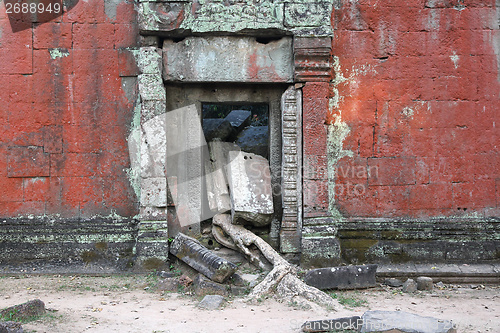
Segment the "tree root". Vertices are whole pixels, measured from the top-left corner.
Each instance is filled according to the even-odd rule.
[[[289,263],[264,240],[242,226],[231,224],[232,220],[230,214],[216,214],[213,219],[213,225],[221,228],[231,239],[238,250],[249,257],[250,261],[254,264],[262,268],[266,267],[265,263],[257,256],[250,251],[249,246],[254,244],[266,259],[273,265],[273,268],[267,275],[258,285],[254,287],[248,298],[250,300],[256,300],[274,293],[278,297],[285,300],[302,303],[306,305],[311,302],[327,307],[333,310],[338,308],[338,302],[333,299],[321,290],[306,284],[297,277],[297,267]]]

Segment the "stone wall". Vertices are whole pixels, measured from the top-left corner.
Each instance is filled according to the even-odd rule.
[[[133,119],[133,111],[137,96],[136,88],[137,72],[134,59],[128,48],[137,46],[138,37],[134,3],[130,1],[64,1],[65,12],[49,21],[43,19],[19,21],[20,17],[6,12],[6,1],[0,4],[0,210],[2,252],[11,256],[2,256],[0,260],[45,259],[75,257],[93,247],[93,243],[104,243],[123,248],[133,247],[135,228],[110,231],[110,225],[123,226],[137,213],[138,203],[127,174],[130,164],[126,138]]]
[[[184,37],[243,36],[253,45],[271,43],[289,35],[294,62],[293,79],[288,71],[257,78],[254,83],[265,82],[293,85],[302,100],[302,161],[295,159],[303,205],[283,218],[282,235],[288,252],[303,252],[304,263],[324,264],[339,262],[426,260],[499,260],[500,189],[498,111],[500,107],[500,2],[492,0],[362,0],[243,2],[195,1],[67,0],[64,15],[25,24],[6,14],[5,1],[0,6],[0,214],[6,231],[0,239],[3,248],[43,249],[43,259],[65,256],[62,244],[73,244],[68,253],[77,257],[97,244],[115,242],[117,247],[125,250],[136,236],[141,240],[139,250],[151,257],[166,249],[156,243],[164,237],[166,213],[158,218],[157,211],[143,211],[141,216],[151,215],[136,227],[141,188],[130,162],[127,137],[142,124],[165,111],[168,95],[137,89],[138,74],[145,85],[162,86],[161,66],[163,38],[181,44]],[[41,242],[26,247],[18,232],[31,227]],[[130,223],[119,240],[105,234],[111,223],[120,226]],[[49,239],[66,220],[78,237],[70,238],[71,231]],[[81,238],[94,231],[99,234],[86,243]],[[141,59],[153,59],[153,67],[140,63]]]

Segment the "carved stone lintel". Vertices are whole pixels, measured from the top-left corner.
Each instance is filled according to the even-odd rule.
[[[330,81],[332,73],[332,68],[330,60],[332,41],[330,37],[295,37],[294,40],[295,76],[295,82],[321,82]]]
[[[283,209],[283,216],[280,235],[280,251],[287,253],[296,253],[300,252],[301,242],[302,216],[302,181],[300,168],[302,159],[302,92],[290,86],[285,92],[282,97],[282,144],[283,148],[282,169],[282,187]]]

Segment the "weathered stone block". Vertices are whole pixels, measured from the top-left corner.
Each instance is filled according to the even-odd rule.
[[[358,266],[349,266],[313,269],[306,273],[304,280],[307,284],[315,287],[319,289],[350,289],[367,288],[376,286],[376,281],[375,277],[377,265],[362,265]]]
[[[221,283],[223,282],[236,271],[237,267],[236,265],[226,260],[215,255],[196,240],[181,233],[179,233],[171,244],[170,248],[170,252],[177,257],[190,266],[206,276],[213,281]]]
[[[27,147],[13,147],[9,148],[8,162],[7,169],[8,177],[40,177],[49,176],[50,172],[50,163],[49,154],[45,153],[43,147],[35,147],[31,146]]]
[[[136,56],[136,62],[141,74],[157,74],[162,75],[162,57],[161,53],[162,53],[161,49],[153,46],[148,47],[141,47],[135,56]]]
[[[354,331],[358,331],[361,324],[361,318],[358,316],[352,316],[354,317],[349,317],[334,319],[330,319],[314,321],[309,321],[305,322],[302,326],[302,332],[335,332]]]
[[[269,126],[249,126],[239,134],[235,143],[240,146],[242,150],[246,152],[251,153],[265,157],[267,157],[269,153]]]
[[[0,322],[0,333],[23,333],[24,331],[21,324],[17,322],[8,321],[6,322]]]
[[[219,308],[222,304],[224,301],[224,297],[219,295],[206,295],[203,299],[198,305],[198,307],[209,310],[215,310]]]
[[[403,282],[401,280],[394,278],[388,278],[384,280],[384,284],[391,287],[401,287],[403,286]]]
[[[225,119],[217,118],[208,118],[203,120],[203,124],[202,126],[205,137],[206,142],[209,142],[217,138],[223,141],[231,135],[234,131],[233,127],[232,127],[230,122]]]
[[[362,324],[360,331],[362,333],[394,331],[405,333],[457,333],[456,326],[450,321],[429,317],[425,317],[401,311],[366,311],[361,318]]]
[[[429,277],[428,277],[420,276],[422,277],[418,277],[416,281],[418,290],[428,291],[432,291],[433,289],[433,279]]]
[[[167,205],[167,182],[166,178],[147,178],[141,180],[141,206],[166,207]]]
[[[291,27],[318,27],[323,26],[324,22],[328,22],[333,8],[331,2],[325,2],[311,3],[285,3],[285,25]]]
[[[32,320],[32,319],[42,315],[46,313],[44,302],[38,299],[34,299],[36,300],[29,301],[25,303],[6,308],[0,311],[0,317],[6,318],[10,320],[20,321],[23,320]]]
[[[144,33],[146,32],[167,31],[173,30],[179,27],[183,21],[185,16],[185,5],[183,1],[168,2],[152,1],[142,2],[138,5],[138,22],[140,31]]]
[[[316,235],[316,233],[307,234],[306,237],[304,233],[302,234],[301,245],[302,250],[301,257],[301,265],[305,267],[313,267],[334,266],[340,264],[341,258],[341,248],[338,239],[335,237],[319,234],[318,237],[311,237],[308,235]]]
[[[417,290],[417,286],[416,282],[412,279],[407,279],[407,280],[403,285],[403,292],[408,293],[413,293]]]
[[[256,226],[261,226],[269,224],[274,213],[269,163],[266,159],[258,155],[241,152],[230,151],[228,155],[229,161],[227,171],[231,197],[233,223],[237,223],[240,218]]]
[[[229,122],[233,128],[235,128],[238,132],[240,131],[246,126],[250,124],[251,116],[252,113],[250,111],[242,110],[233,110],[226,116],[225,120]]]
[[[249,37],[189,37],[180,42],[175,42],[171,40],[165,40],[163,47],[163,78],[167,81],[200,82],[293,82],[293,72],[292,39],[287,37],[264,44],[257,42],[255,38]]]
[[[228,296],[229,294],[227,286],[207,279],[204,275],[198,274],[195,278],[193,282],[194,290],[195,294],[199,296],[211,295],[215,295]]]
[[[166,100],[166,94],[161,75],[159,74],[142,74],[138,76],[139,92],[142,100]]]

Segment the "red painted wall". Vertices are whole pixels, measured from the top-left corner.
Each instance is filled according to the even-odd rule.
[[[500,216],[499,133],[499,67],[500,37],[498,27],[498,10],[494,0],[341,0],[332,14],[333,36],[333,55],[338,60],[333,82],[307,83],[303,88],[304,106],[304,212],[306,217],[323,216],[328,213],[328,157],[326,125],[342,121],[351,129],[342,146],[353,155],[343,158],[335,166],[335,206],[344,216],[365,217],[416,217],[445,216],[475,212],[482,216]],[[133,2],[123,0],[116,8],[116,15],[100,0],[81,1],[63,16],[18,32],[13,32],[2,2],[0,10],[0,216],[58,214],[62,217],[105,215],[114,212],[129,217],[136,213],[137,203],[125,171],[129,166],[127,138],[136,95],[123,89],[137,73],[131,53],[124,48],[137,46],[137,28]],[[50,57],[55,48],[63,57]]]
[[[340,98],[338,106],[331,108],[326,121],[333,124],[338,117],[349,126],[350,132],[344,142],[344,149],[352,151],[352,157],[345,157],[337,164],[335,181],[340,193],[336,193],[336,206],[342,214],[353,217],[419,217],[462,215],[475,212],[480,216],[500,216],[500,54],[499,9],[493,0],[434,0],[388,1],[370,0],[346,1],[331,15],[335,31],[333,42],[333,55],[338,57],[340,68],[335,74],[340,80],[330,86],[332,96],[336,87]]]
[[[0,217],[28,215],[58,214],[62,217],[90,217],[98,214],[105,216],[114,212],[125,217],[135,214],[137,204],[125,170],[130,166],[126,139],[131,121],[135,99],[133,90],[127,96],[122,86],[129,76],[136,75],[133,59],[125,48],[136,46],[137,32],[136,17],[132,0],[119,2],[115,7],[100,0],[79,1],[74,8],[49,22],[31,24],[28,29],[14,32],[3,1],[0,8]]]

